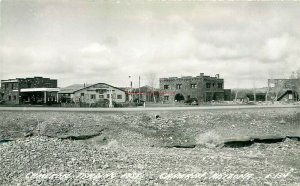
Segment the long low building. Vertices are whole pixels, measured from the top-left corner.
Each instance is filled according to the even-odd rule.
[[[97,83],[92,85],[78,84],[71,85],[67,87],[62,88],[58,93],[61,100],[65,100],[66,102],[85,103],[95,103],[102,100],[109,100],[111,95],[112,102],[113,101],[117,103],[124,103],[126,100],[126,93],[125,91],[121,89],[105,83]]]

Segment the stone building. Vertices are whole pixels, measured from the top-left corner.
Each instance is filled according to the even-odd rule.
[[[3,101],[8,104],[39,104],[52,103],[57,102],[57,93],[59,90],[57,87],[57,80],[48,78],[38,77],[34,77],[32,78],[20,78],[4,80],[1,80],[1,90],[3,97]]]
[[[163,100],[164,102],[185,101],[192,99],[197,99],[198,102],[205,102],[214,100],[215,101],[219,101],[230,100],[231,94],[229,89],[224,89],[224,79],[220,78],[219,74],[216,74],[215,77],[205,76],[204,73],[200,73],[200,75],[195,77],[189,76],[185,76],[180,78],[176,77],[164,78],[160,78],[160,100]]]

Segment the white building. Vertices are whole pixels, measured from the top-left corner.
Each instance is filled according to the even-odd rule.
[[[112,95],[112,101],[113,101],[117,103],[124,103],[126,100],[126,96],[125,91],[119,88],[109,85],[105,83],[96,83],[96,84],[85,86],[82,88],[75,90],[71,92],[68,92],[68,96],[76,103],[80,102],[85,103],[95,103],[98,101],[106,99],[108,100],[110,99],[110,95]],[[67,92],[62,91],[60,94],[66,94]]]

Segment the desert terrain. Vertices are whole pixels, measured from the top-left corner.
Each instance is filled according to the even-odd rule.
[[[300,162],[299,158],[300,148],[299,138],[300,134],[300,108],[281,108],[231,109],[199,110],[164,110],[104,112],[42,111],[0,111],[0,118],[0,185],[7,185],[150,185],[300,185]]]

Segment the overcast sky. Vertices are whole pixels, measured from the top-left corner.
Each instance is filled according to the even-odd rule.
[[[131,1],[124,2],[102,1],[28,1],[0,0],[1,11],[0,48],[0,79],[22,77],[43,76],[57,79],[60,87],[76,83],[88,83],[105,82],[117,86],[129,86],[129,75],[133,76],[134,86],[138,84],[138,75],[141,75],[142,85],[147,83],[147,74],[154,73],[159,77],[182,76],[196,76],[201,72],[213,76],[218,73],[225,79],[225,88],[261,87],[266,86],[267,78],[272,77],[287,77],[300,66],[300,26],[299,22],[300,14],[300,3],[296,2],[181,2],[151,2]]]

